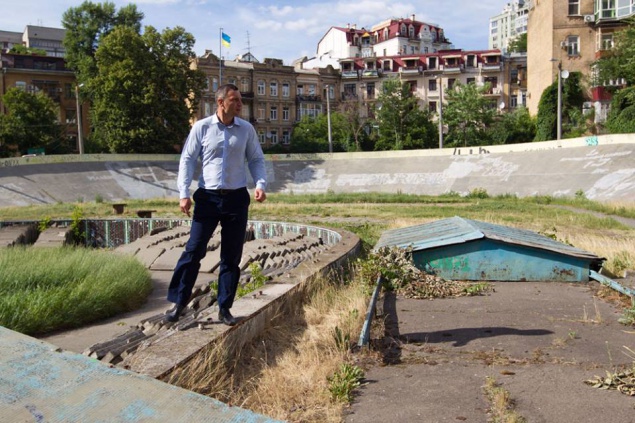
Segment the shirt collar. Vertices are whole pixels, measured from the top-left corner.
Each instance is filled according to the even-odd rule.
[[[230,128],[234,126],[240,126],[240,122],[238,116],[234,117],[233,124],[230,125],[226,125],[221,122],[218,117],[216,113],[214,113],[212,117],[212,123],[223,127]]]

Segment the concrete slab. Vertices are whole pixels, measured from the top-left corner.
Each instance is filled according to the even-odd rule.
[[[381,305],[386,325],[382,366],[371,366],[366,373],[367,382],[351,408],[346,422],[376,422],[395,421],[395,412],[399,421],[449,422],[455,421],[480,422],[487,420],[486,410],[488,406],[482,389],[489,375],[509,391],[519,413],[530,422],[616,421],[632,422],[633,398],[616,392],[601,391],[583,383],[587,380],[620,366],[631,367],[634,359],[624,354],[624,346],[635,347],[635,333],[617,322],[622,310],[595,297],[588,284],[542,283],[498,283],[494,284],[494,293],[484,296],[428,300],[416,300],[386,295]]]
[[[275,422],[276,420],[239,408],[229,406],[219,401],[125,370],[109,367],[96,360],[77,354],[60,350],[55,346],[0,327],[0,364],[2,371],[0,378],[0,406],[2,413],[0,420],[6,422],[96,422],[100,421],[123,422],[210,422]]]

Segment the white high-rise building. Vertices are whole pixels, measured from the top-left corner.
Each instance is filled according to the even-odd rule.
[[[509,45],[516,37],[527,32],[527,25],[529,9],[528,2],[521,0],[514,0],[511,2],[507,3],[500,14],[490,18],[488,49],[499,49],[506,53]]]

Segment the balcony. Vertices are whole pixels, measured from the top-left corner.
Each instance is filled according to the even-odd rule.
[[[371,69],[367,69],[362,71],[362,77],[378,77],[378,71],[375,69],[369,70]]]
[[[312,94],[298,94],[295,99],[299,102],[321,102],[321,96]]]
[[[341,73],[341,75],[343,79],[347,79],[358,78],[358,72],[355,70],[343,70]]]

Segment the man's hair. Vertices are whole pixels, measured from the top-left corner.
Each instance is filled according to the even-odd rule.
[[[223,99],[228,95],[230,91],[239,91],[238,87],[236,85],[232,84],[224,84],[218,88],[215,94],[215,100],[217,101]]]

